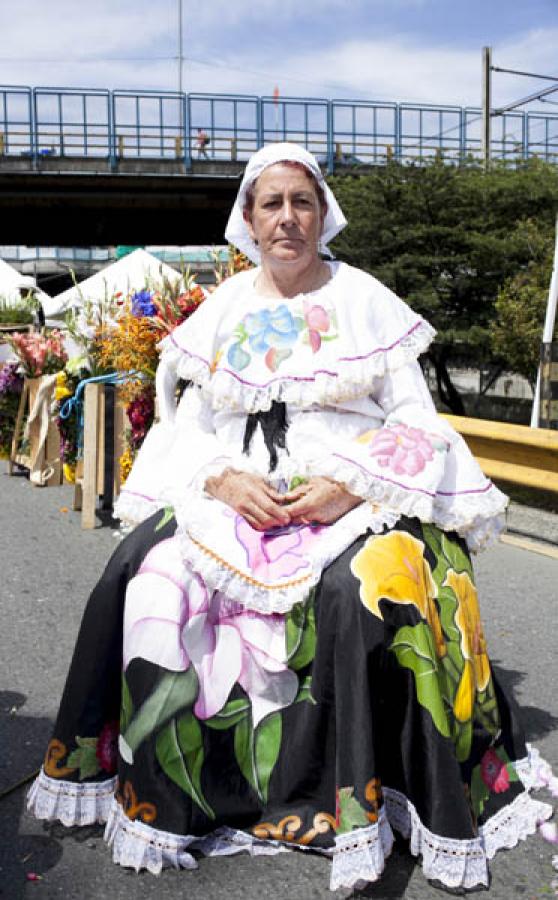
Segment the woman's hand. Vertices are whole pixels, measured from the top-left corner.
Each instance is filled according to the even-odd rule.
[[[331,524],[362,502],[362,498],[353,495],[341,484],[331,479],[324,477],[314,477],[284,495],[284,499],[288,504],[287,508],[292,522],[299,524]]]
[[[286,496],[279,493],[270,486],[263,477],[227,468],[218,476],[208,478],[205,483],[205,492],[225,503],[245,518],[248,523],[256,530],[263,531],[275,527],[288,525],[292,518],[284,506]]]

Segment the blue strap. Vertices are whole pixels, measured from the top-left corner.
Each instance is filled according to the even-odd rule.
[[[60,408],[59,415],[61,419],[68,419],[72,414],[77,416],[78,434],[78,456],[82,456],[83,442],[84,416],[83,405],[83,396],[86,385],[94,383],[119,385],[126,382],[132,377],[141,377],[141,373],[133,371],[122,373],[110,373],[106,375],[97,376],[84,379],[78,383],[75,393],[64,402]]]

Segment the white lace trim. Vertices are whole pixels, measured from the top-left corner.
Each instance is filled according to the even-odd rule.
[[[367,504],[363,504],[346,515],[321,537],[312,556],[312,567],[308,569],[308,577],[302,578],[297,583],[269,585],[255,581],[250,575],[228,565],[206,545],[206,529],[196,521],[196,502],[200,497],[193,492],[189,492],[175,510],[178,526],[176,534],[184,562],[195,572],[201,576],[210,591],[218,590],[247,608],[265,614],[289,612],[293,606],[306,598],[310,589],[318,583],[324,567],[341,553],[368,528],[379,535],[386,526],[393,527],[399,519],[399,513],[386,509],[378,510]]]
[[[68,827],[76,825],[81,826],[98,822],[103,823],[107,821],[116,786],[117,779],[114,777],[102,782],[76,783],[51,778],[42,770],[32,785],[28,793],[27,808],[37,819],[56,820]]]
[[[393,833],[384,808],[381,808],[377,823],[336,837],[330,880],[330,890],[359,887],[364,883],[377,881],[384,870],[386,860],[391,852],[394,840]]]
[[[494,541],[505,527],[504,515],[508,499],[492,482],[485,481],[485,490],[475,490],[447,496],[434,492],[429,495],[381,479],[345,458],[333,455],[328,455],[320,458],[307,461],[302,472],[300,462],[296,466],[297,474],[307,477],[318,475],[329,477],[344,484],[350,492],[373,503],[385,504],[400,515],[415,517],[426,523],[432,522],[445,531],[457,531],[466,539],[470,549],[476,551]]]
[[[340,359],[335,361],[336,371],[315,371],[311,377],[279,376],[262,385],[249,383],[239,374],[219,367],[212,373],[210,362],[184,348],[165,344],[165,354],[169,365],[176,368],[178,377],[188,380],[201,387],[203,394],[210,402],[213,409],[242,410],[248,413],[269,409],[274,401],[284,402],[299,407],[332,405],[367,395],[373,379],[383,376],[386,371],[393,371],[417,359],[429,346],[435,335],[435,331],[429,323],[418,317],[413,326],[389,347],[375,349],[366,358]]]
[[[434,834],[422,823],[414,806],[405,796],[387,787],[384,791],[386,816],[381,811],[378,823],[336,838],[330,886],[333,891],[341,887],[352,888],[364,882],[375,882],[382,872],[393,843],[392,827],[410,840],[410,850],[413,855],[422,857],[422,867],[425,877],[453,888],[460,887],[468,889],[489,883],[487,862],[500,849],[508,849],[535,832],[538,824],[552,815],[552,806],[533,800],[526,792],[521,794],[510,804],[489,819],[479,830],[479,837],[468,840],[456,840]]]
[[[137,525],[148,518],[159,509],[163,508],[165,504],[163,498],[153,499],[137,493],[128,491],[123,487],[114,505],[113,513],[114,517],[119,519],[124,522],[133,525]]]
[[[488,861],[501,849],[508,849],[535,832],[538,825],[553,814],[551,805],[531,799],[527,792],[522,793],[479,828],[479,837],[467,840],[454,840],[434,834],[421,821],[414,805],[400,792],[384,788],[385,803],[377,823],[336,837],[334,850],[318,850],[332,858],[331,889],[359,887],[363,883],[377,881],[384,869],[386,860],[392,849],[394,828],[410,841],[410,850],[416,856],[422,856],[422,867],[426,878],[439,881],[446,886],[470,888],[488,884]],[[246,851],[253,856],[274,854],[294,849],[316,849],[291,843],[260,839],[242,831],[224,827],[202,837],[176,835],[128,818],[114,797],[116,777],[96,784],[60,781],[47,777],[42,771],[29,791],[28,808],[37,818],[60,821],[67,826],[106,822],[105,839],[112,848],[113,860],[120,865],[159,874],[164,866],[189,869],[197,868],[195,860],[187,850],[198,850],[207,856],[224,856]],[[540,757],[537,751],[529,747],[529,757],[514,764],[526,783],[544,786],[552,776],[550,768]]]
[[[175,868],[196,869],[198,864],[186,849],[197,839],[193,836],[182,836],[158,830],[139,821],[129,819],[114,797],[110,807],[104,838],[111,848],[114,862],[126,867],[134,868],[138,872],[145,868],[153,874],[159,874],[164,866],[171,866]]]

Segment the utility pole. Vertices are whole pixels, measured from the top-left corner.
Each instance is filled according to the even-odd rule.
[[[183,71],[183,0],[177,0],[178,4],[178,89],[179,93],[182,93],[183,87],[182,79]]]
[[[490,168],[491,149],[491,109],[492,105],[491,90],[491,57],[492,51],[490,47],[484,47],[482,54],[482,144],[483,164],[486,172]]]

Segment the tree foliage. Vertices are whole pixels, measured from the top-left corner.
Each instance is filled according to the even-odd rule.
[[[446,368],[466,348],[473,348],[479,362],[488,361],[496,347],[508,368],[517,368],[517,357],[510,353],[504,339],[498,341],[493,334],[501,334],[508,317],[503,313],[510,295],[502,290],[521,274],[533,274],[533,266],[540,257],[540,245],[553,241],[555,214],[558,203],[558,175],[555,167],[535,159],[511,168],[496,163],[488,174],[472,161],[458,167],[438,159],[428,164],[404,165],[392,162],[368,175],[333,177],[330,181],[350,224],[334,242],[338,257],[375,275],[433,324],[439,333],[431,352],[443,398],[454,411],[464,412]],[[541,337],[534,322],[523,335],[537,347]],[[497,316],[501,331],[494,329]]]

